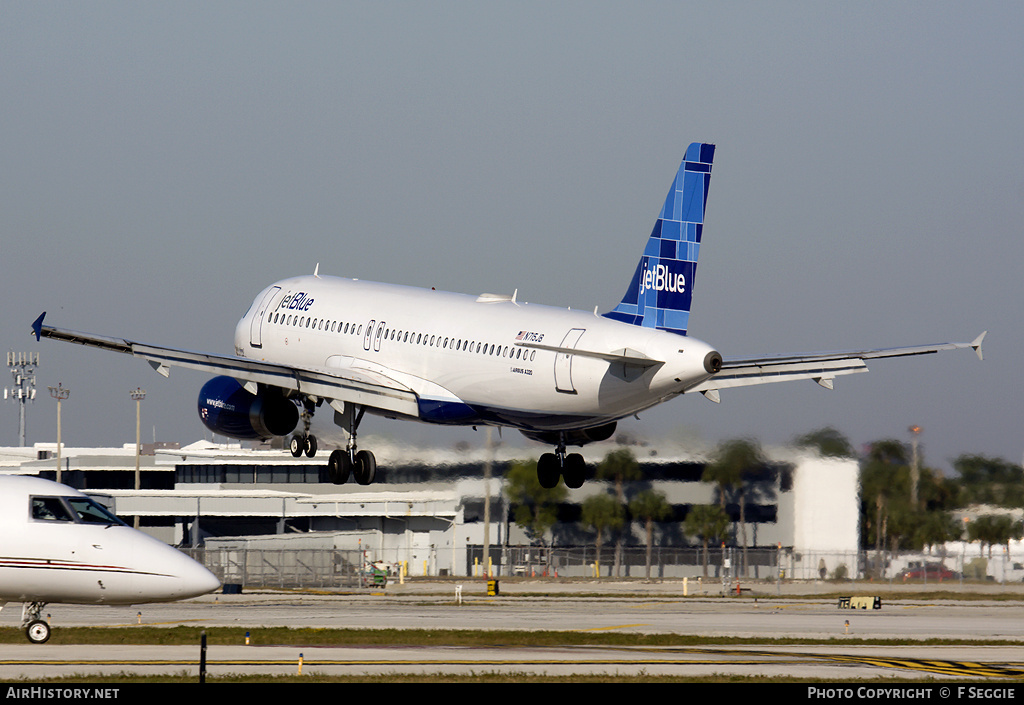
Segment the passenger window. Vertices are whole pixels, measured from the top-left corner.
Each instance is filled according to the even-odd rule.
[[[36,520],[49,521],[74,522],[73,518],[59,497],[30,497],[31,511],[31,517]]]

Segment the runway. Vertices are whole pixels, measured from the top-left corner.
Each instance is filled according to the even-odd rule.
[[[721,675],[819,679],[830,683],[877,677],[1021,680],[1024,674],[1019,647],[867,647],[857,646],[753,648],[723,647],[673,647],[651,648],[607,647],[480,647],[410,646],[322,647],[308,646],[208,646],[206,661],[208,678],[238,674],[306,675],[465,674],[477,673],[536,674],[559,676],[605,674],[698,676]],[[0,675],[4,680],[37,679],[76,674],[199,674],[199,646],[46,646],[31,648],[8,645],[0,648]]]
[[[344,646],[252,644],[209,645],[206,656],[208,676],[249,673],[340,675],[462,673],[608,674],[739,675],[815,678],[828,681],[897,676],[1003,680],[1024,678],[1020,646],[971,645],[979,639],[1024,642],[1024,604],[1014,601],[897,601],[876,610],[840,609],[834,600],[688,597],[664,594],[590,595],[586,586],[553,594],[515,594],[487,597],[479,582],[465,586],[460,605],[451,586],[341,595],[278,594],[214,595],[186,602],[128,608],[52,605],[47,608],[55,633],[68,626],[190,625],[200,627],[273,627],[437,629],[437,643],[427,646],[402,645]],[[79,673],[198,674],[199,646],[82,646],[58,644],[56,639],[45,645],[0,645],[0,679],[31,679]],[[825,646],[687,647],[634,648],[599,646],[513,646],[459,647],[445,644],[444,629],[496,630],[548,630],[587,633],[629,633],[780,638],[801,637],[829,640]],[[907,639],[908,646],[860,646],[851,642],[861,639]],[[0,612],[1,625],[16,627],[21,610],[12,605]],[[953,639],[960,645],[936,646],[919,643],[926,639]]]

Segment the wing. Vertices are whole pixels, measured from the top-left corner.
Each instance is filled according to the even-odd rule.
[[[935,353],[940,351],[970,348],[982,359],[981,345],[986,333],[984,332],[970,343],[947,343],[910,347],[818,353],[788,354],[756,357],[729,358],[724,360],[721,371],[700,384],[686,390],[686,392],[700,392],[713,401],[719,401],[718,389],[747,386],[800,379],[812,379],[822,386],[831,389],[835,377],[869,371],[865,361],[869,359],[910,356]]]
[[[33,324],[33,332],[37,339],[44,337],[132,355],[146,360],[160,375],[169,376],[169,367],[179,367],[233,377],[255,391],[255,385],[262,384],[282,388],[313,397],[364,405],[413,417],[418,416],[418,398],[414,391],[381,371],[350,368],[334,370],[305,368],[233,356],[191,351],[176,348],[156,346],[119,338],[101,336],[43,325],[44,312]]]

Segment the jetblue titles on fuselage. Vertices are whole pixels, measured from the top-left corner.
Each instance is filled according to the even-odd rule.
[[[293,294],[289,292],[282,298],[275,310],[286,310],[300,312],[307,311],[315,300],[306,292],[301,291]]]

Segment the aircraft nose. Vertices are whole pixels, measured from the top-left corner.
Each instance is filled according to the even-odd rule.
[[[179,578],[179,590],[181,598],[194,597],[207,594],[219,588],[221,584],[219,579],[206,567],[182,554],[179,554],[188,562],[176,571]]]

